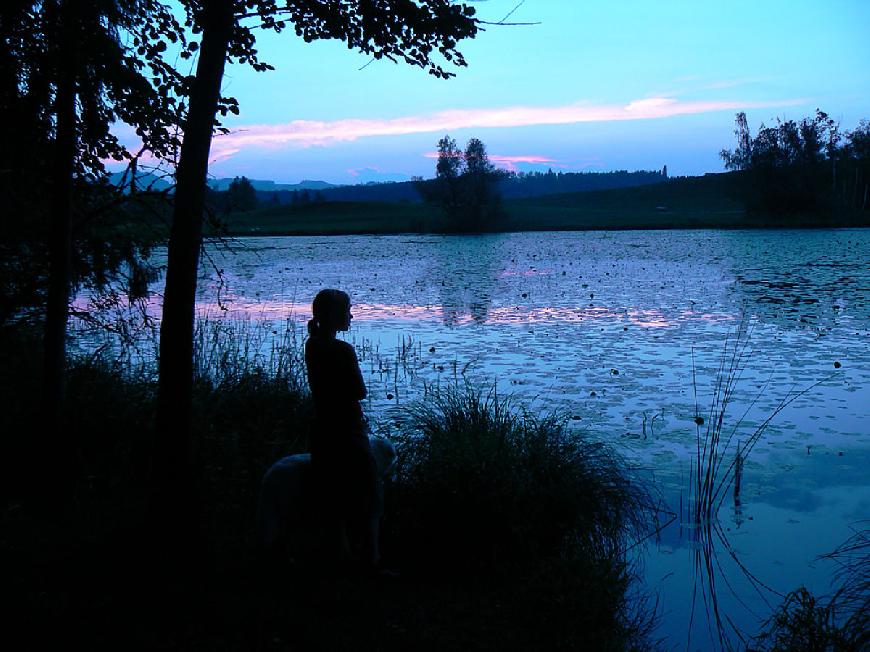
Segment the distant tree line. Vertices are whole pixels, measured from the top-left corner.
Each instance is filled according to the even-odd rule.
[[[668,180],[666,165],[661,172],[644,170],[631,172],[624,170],[604,172],[568,172],[548,170],[547,172],[529,172],[507,173],[499,180],[499,188],[505,198],[516,198],[565,193],[623,188],[659,183]]]
[[[868,195],[870,184],[870,123],[863,119],[854,130],[841,133],[838,124],[823,111],[817,110],[814,116],[795,121],[777,119],[774,126],[761,125],[756,135],[752,135],[745,113],[737,113],[735,131],[737,146],[732,150],[722,150],[720,154],[727,170],[739,172],[736,178],[736,189],[750,212],[783,215],[833,213],[840,211],[866,211],[870,206]]]
[[[498,175],[497,188],[503,199],[527,198],[546,195],[633,187],[663,182],[668,178],[665,171],[627,171],[623,170],[604,172],[570,172],[550,170],[546,172],[514,172],[502,170]],[[417,177],[409,181],[359,184],[308,190],[311,201],[316,203],[319,198],[325,201],[350,202],[423,202],[419,184],[433,181]],[[256,191],[262,201],[276,201],[281,204],[295,204],[303,195],[304,190]]]

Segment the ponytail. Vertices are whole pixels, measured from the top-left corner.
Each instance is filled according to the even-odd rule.
[[[350,305],[350,298],[347,293],[336,289],[323,289],[318,292],[312,303],[312,318],[308,322],[307,326],[309,337],[319,336],[324,329],[329,329]]]

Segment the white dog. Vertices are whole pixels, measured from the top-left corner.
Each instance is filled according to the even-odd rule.
[[[259,545],[266,551],[275,552],[285,549],[293,556],[313,550],[320,535],[312,508],[314,501],[310,493],[310,454],[298,454],[281,458],[267,471],[262,481],[258,505],[257,524],[257,536]],[[379,437],[372,437],[370,444],[378,475],[378,501],[372,517],[373,550],[378,551],[378,525],[383,512],[383,482],[394,474],[396,463],[396,449],[389,440]]]

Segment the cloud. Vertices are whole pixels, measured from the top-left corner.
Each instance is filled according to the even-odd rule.
[[[450,110],[430,114],[389,119],[348,119],[332,121],[297,120],[289,123],[272,125],[264,124],[237,128],[228,134],[217,136],[212,143],[212,157],[216,160],[223,160],[242,150],[253,148],[270,148],[328,146],[369,137],[399,136],[435,132],[441,133],[472,128],[508,128],[547,125],[563,125],[580,123],[659,119],[682,115],[772,107],[791,106],[805,102],[799,99],[767,102],[735,100],[683,101],[668,97],[653,97],[633,101],[626,104],[595,104],[587,102],[551,107],[516,106],[512,107]]]
[[[516,163],[543,164],[558,164],[560,161],[545,156],[535,155],[510,155],[488,154],[489,160],[496,165],[510,171],[515,172],[518,170]],[[425,158],[438,159],[438,152],[431,151],[423,154]],[[564,167],[560,165],[556,167]]]

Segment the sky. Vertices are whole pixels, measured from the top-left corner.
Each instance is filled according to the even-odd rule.
[[[224,121],[231,134],[214,137],[209,173],[215,177],[242,176],[292,184],[308,178],[343,184],[406,179],[413,175],[433,177],[438,139],[449,133],[462,147],[471,136],[482,139],[494,163],[511,170],[592,171],[654,169],[667,165],[670,175],[693,175],[723,171],[719,150],[733,147],[734,114],[745,110],[753,130],[778,118],[799,119],[821,108],[850,130],[870,112],[870,0],[643,1],[639,0],[489,0],[473,3],[481,20],[498,21],[515,9],[508,20],[532,25],[490,25],[473,40],[459,43],[469,67],[449,67],[457,76],[446,81],[427,75],[424,70],[383,60],[374,62],[334,40],[306,44],[289,29],[279,34],[258,30],[258,53],[277,70],[259,73],[243,65],[228,65],[222,91],[240,101],[240,114]]]

